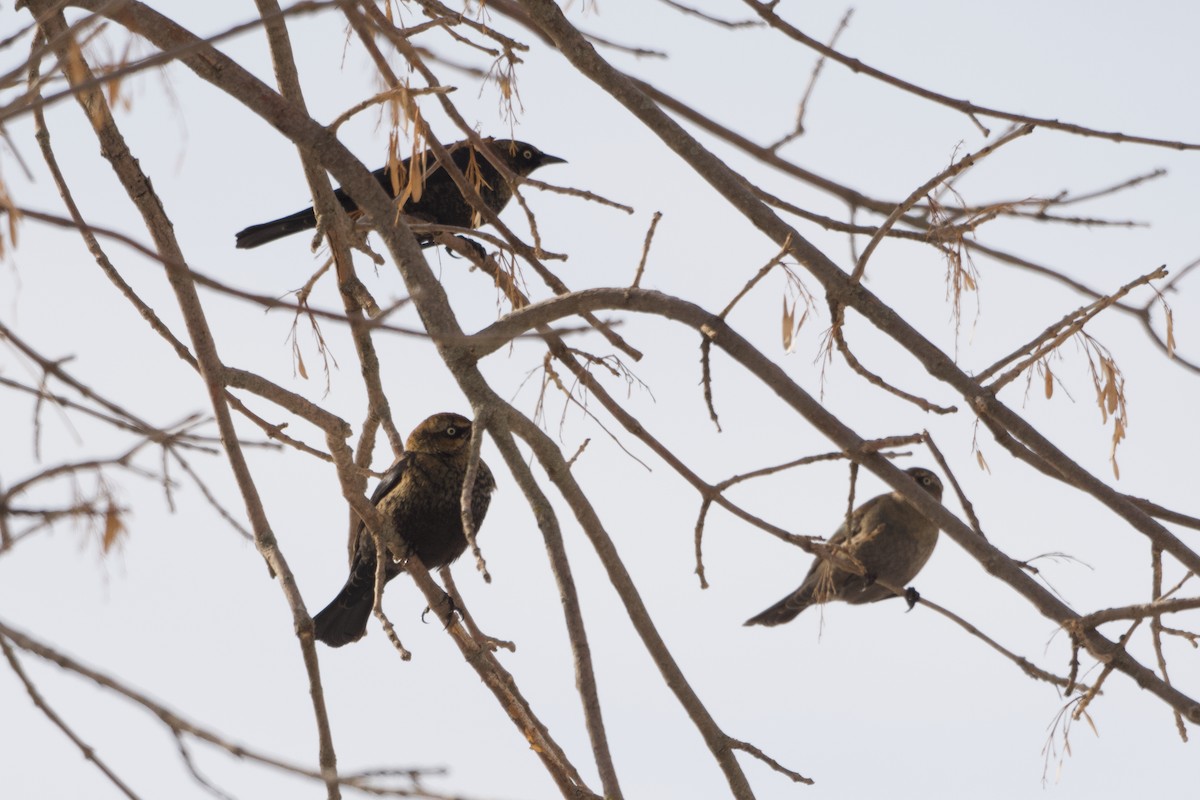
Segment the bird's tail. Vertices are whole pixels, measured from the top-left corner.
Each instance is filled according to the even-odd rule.
[[[357,584],[352,577],[331,603],[313,618],[316,639],[331,647],[340,647],[364,637],[373,606],[374,594],[370,583],[364,592],[363,586]]]
[[[813,602],[812,589],[807,586],[803,586],[762,612],[747,620],[743,625],[748,626],[759,625],[768,626],[774,626],[790,622]]]
[[[270,222],[250,226],[236,234],[236,247],[240,249],[248,249],[256,247],[298,232],[315,228],[316,220],[314,210],[310,208]]]

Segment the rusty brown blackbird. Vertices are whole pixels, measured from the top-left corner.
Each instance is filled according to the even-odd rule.
[[[453,413],[438,413],[425,420],[412,431],[405,444],[405,452],[381,480],[370,500],[428,570],[446,565],[460,557],[467,546],[460,515],[460,495],[466,476],[472,421]],[[313,618],[317,640],[338,648],[364,636],[373,605],[376,563],[375,541],[360,521],[351,543],[351,564],[349,578],[335,599]],[[471,511],[477,528],[484,519],[495,484],[491,471],[480,461],[473,489]],[[403,570],[403,565],[389,559],[385,575],[389,581]]]
[[[844,523],[829,540],[829,544],[842,546],[862,564],[868,574],[858,575],[841,569],[824,559],[818,559],[811,567],[799,588],[771,607],[746,621],[745,625],[773,626],[789,622],[812,603],[840,600],[855,604],[874,602],[896,596],[875,582],[881,581],[897,587],[904,586],[914,578],[931,556],[938,538],[938,528],[897,492],[873,497],[852,512],[850,532]],[[940,502],[943,490],[942,482],[936,474],[924,468],[911,468],[905,471],[924,489]],[[910,605],[916,601],[916,591],[909,589]]]
[[[400,208],[401,212],[423,222],[463,228],[475,228],[480,222],[477,213],[459,191],[452,178],[437,162],[432,151],[427,150],[418,157],[424,171],[424,184],[419,193],[413,192]],[[489,161],[466,140],[448,146],[453,162],[478,191],[488,208],[498,214],[512,197],[512,187]],[[236,234],[236,248],[253,248],[298,232],[315,228],[317,219],[312,207],[279,219],[248,227]],[[488,138],[491,150],[513,172],[523,177],[548,164],[565,163],[564,159],[544,153],[532,145],[516,140]],[[392,170],[385,166],[372,173],[382,187],[393,197],[397,196],[393,188]],[[344,209],[354,217],[360,214],[355,203],[341,188],[334,193]],[[406,191],[411,158],[403,160],[398,182],[402,195]],[[422,248],[432,244],[432,233],[417,236]]]

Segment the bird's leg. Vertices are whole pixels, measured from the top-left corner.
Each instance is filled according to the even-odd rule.
[[[484,633],[479,629],[467,608],[462,604],[457,607],[461,621],[473,639],[478,643],[492,652],[496,652],[500,649],[505,649],[511,652],[516,652],[515,643],[493,637]],[[459,596],[449,567],[441,567],[439,573],[451,598]]]
[[[448,231],[443,231],[435,234],[420,234],[418,240],[422,248],[439,244],[443,246],[447,254],[457,259],[465,257],[477,267],[482,267],[488,257],[488,253],[482,244],[464,235],[452,234]]]
[[[905,589],[904,598],[908,606],[908,611],[912,610],[920,599],[920,594],[914,587],[910,586]]]
[[[875,584],[878,578],[877,574],[867,571],[862,576],[864,582],[863,589],[865,589]]]

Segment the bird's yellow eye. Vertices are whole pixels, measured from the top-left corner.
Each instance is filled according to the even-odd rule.
[[[523,157],[527,160],[531,160],[533,157],[533,152],[527,149],[523,153]]]
[[[459,433],[459,429],[454,426],[450,426],[446,428],[445,433],[448,437],[455,438]]]

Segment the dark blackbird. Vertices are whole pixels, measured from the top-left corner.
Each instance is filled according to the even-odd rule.
[[[472,422],[455,413],[438,413],[423,421],[408,437],[403,455],[381,480],[370,500],[429,570],[450,564],[465,552],[467,543],[461,522],[460,497],[467,470]],[[316,638],[332,647],[340,647],[363,637],[373,607],[376,563],[375,541],[360,521],[352,541],[350,577],[335,599],[314,618]],[[491,471],[480,461],[473,490],[471,511],[477,529],[484,519],[495,484]],[[403,565],[390,560],[385,569],[388,581],[403,571]]]
[[[424,184],[418,198],[409,197],[399,211],[423,222],[463,228],[475,228],[480,222],[478,215],[459,191],[452,178],[440,165],[431,151],[427,150],[420,157],[426,168]],[[466,140],[449,146],[452,160],[478,191],[488,208],[498,214],[512,197],[512,188],[491,163]],[[311,207],[280,219],[248,227],[236,234],[236,248],[249,249],[298,232],[315,228],[317,219]],[[520,141],[503,139],[487,139],[492,151],[516,174],[523,177],[548,164],[565,163],[564,159],[544,153],[531,145]],[[386,166],[371,173],[392,198],[397,196],[393,189],[392,172]],[[347,212],[356,217],[360,215],[355,202],[339,188],[334,194]],[[411,158],[403,160],[398,183],[403,193],[407,185]],[[417,238],[423,248],[432,244],[432,234],[422,234]]]
[[[896,492],[873,497],[853,511],[849,535],[844,522],[827,542],[844,548],[862,564],[868,574],[858,575],[840,569],[827,560],[819,559],[812,565],[800,587],[768,609],[746,621],[745,625],[779,625],[790,621],[811,604],[837,600],[860,604],[887,599],[896,595],[875,583],[881,581],[897,587],[904,586],[914,578],[931,556],[938,538],[938,528]],[[905,471],[938,501],[942,498],[943,486],[938,476],[925,468],[911,468]],[[916,591],[910,589],[910,604],[916,601]]]

